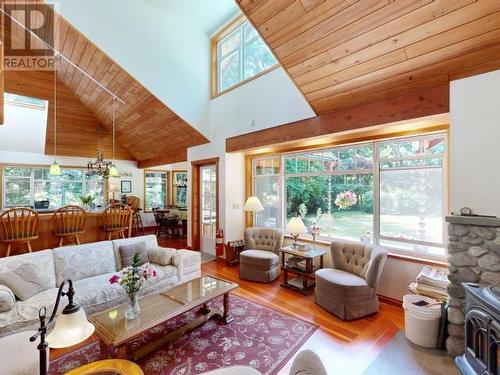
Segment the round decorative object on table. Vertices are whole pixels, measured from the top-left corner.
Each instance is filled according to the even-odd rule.
[[[137,296],[132,296],[134,297],[130,297],[128,303],[129,303],[127,308],[125,312],[125,316],[127,320],[133,320],[139,317],[140,313],[140,307]]]

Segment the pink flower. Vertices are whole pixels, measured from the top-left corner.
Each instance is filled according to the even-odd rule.
[[[110,284],[114,284],[119,282],[120,276],[118,275],[113,275],[109,280]]]

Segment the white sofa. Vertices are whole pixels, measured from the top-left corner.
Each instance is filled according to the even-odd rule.
[[[75,302],[82,306],[89,315],[110,308],[126,301],[127,297],[122,287],[116,284],[111,285],[108,280],[122,268],[118,249],[120,245],[145,241],[150,262],[157,272],[157,277],[149,280],[141,289],[140,295],[150,294],[200,276],[201,272],[201,261],[199,252],[162,248],[158,246],[156,235],[138,237],[64,247],[4,258],[0,258],[0,280],[15,276],[19,269],[37,274],[37,278],[30,284],[30,279],[23,274],[23,280],[27,281],[27,289],[32,285],[36,290],[43,289],[36,294],[24,300],[17,298],[11,310],[0,312],[0,337],[31,329],[35,329],[39,326],[38,311],[44,305],[49,313],[53,310],[58,288],[64,279],[70,278],[74,281]],[[62,298],[60,310],[66,305],[68,299]],[[10,292],[4,287],[0,281],[0,287],[3,292]],[[158,264],[151,260],[160,259],[163,265]]]

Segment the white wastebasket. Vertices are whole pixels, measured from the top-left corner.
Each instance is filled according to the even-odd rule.
[[[441,304],[430,306],[420,306],[413,304],[420,301],[424,301],[430,304],[435,303],[438,301],[428,297],[417,295],[405,295],[403,298],[403,306],[405,313],[405,335],[411,342],[417,345],[428,348],[436,348],[439,335],[441,312],[442,314]]]

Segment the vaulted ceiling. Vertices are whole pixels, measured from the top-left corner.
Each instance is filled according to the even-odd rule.
[[[55,27],[55,48],[94,79],[99,82],[125,102],[115,104],[116,116],[117,158],[136,159],[141,167],[156,165],[185,160],[187,148],[209,142],[205,137],[171,110],[101,50],[57,13],[52,17],[47,7],[40,6],[39,10],[49,20],[53,19],[54,23],[49,22],[48,27]],[[112,122],[112,99],[111,95],[73,66],[63,59],[57,59],[58,82],[64,86],[61,95],[72,96],[80,101],[88,112],[83,114],[83,109],[74,103],[72,107],[62,97],[58,97],[58,148],[61,154],[76,156],[94,156],[97,145],[97,128],[103,125],[105,134],[111,134]],[[46,75],[40,74],[41,80],[22,79],[23,85],[18,88],[18,93],[33,91],[33,85],[41,85],[43,81],[53,89]],[[46,153],[52,154],[52,127],[48,126]],[[34,31],[43,39],[47,39],[46,29],[42,28]],[[10,82],[17,77],[7,71],[6,76],[11,75]],[[16,72],[18,78],[26,72]],[[65,121],[71,115],[74,121]],[[18,0],[17,4],[23,4],[25,0]],[[109,144],[109,138],[102,143]]]
[[[485,72],[500,68],[500,1],[495,0],[260,0],[236,0],[243,11],[255,26],[297,86],[318,114],[324,114],[366,103],[406,94],[446,84],[451,80]]]

